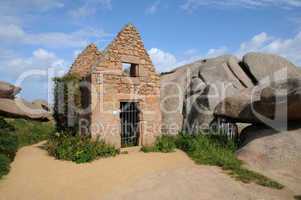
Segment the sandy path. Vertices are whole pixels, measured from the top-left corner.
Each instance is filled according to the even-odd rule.
[[[75,200],[124,199],[149,199],[153,200],[160,199],[235,199],[292,199],[291,193],[286,190],[279,191],[258,186],[252,184],[247,185],[233,180],[219,169],[215,167],[199,166],[195,165],[183,152],[179,151],[169,154],[154,153],[146,154],[138,152],[106,159],[101,159],[88,164],[84,164],[78,165],[71,162],[61,161],[56,160],[48,156],[46,152],[38,147],[40,145],[32,145],[34,146],[24,147],[18,152],[15,160],[12,165],[12,169],[9,175],[0,181],[0,200],[54,200],[58,199],[62,200],[69,199]]]

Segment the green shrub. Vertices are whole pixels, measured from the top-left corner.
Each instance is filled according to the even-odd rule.
[[[17,137],[15,133],[9,132],[5,130],[0,130],[0,153],[6,156],[11,160],[13,160],[16,154],[18,147],[18,142]]]
[[[0,117],[0,130],[12,131],[16,131],[15,130],[14,126],[10,124],[2,117]]]
[[[120,152],[112,146],[106,144],[102,141],[96,140],[92,140],[88,137],[72,136],[61,134],[59,135],[55,135],[50,138],[45,146],[45,147],[49,154],[61,160],[65,160],[72,161],[77,163],[81,163],[90,162],[98,158],[104,157],[115,156]]]
[[[176,148],[176,137],[171,135],[163,135],[157,138],[155,143],[154,146],[149,146],[151,147],[146,146],[142,147],[141,150],[142,151],[146,153],[149,152],[161,152],[165,153],[174,152]]]
[[[10,169],[10,160],[6,155],[2,154],[0,154],[0,178],[5,175],[8,174],[8,173]]]

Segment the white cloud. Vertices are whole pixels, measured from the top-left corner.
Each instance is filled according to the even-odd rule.
[[[147,14],[155,14],[157,11],[161,2],[162,1],[158,0],[156,1],[148,7],[147,8],[145,12]]]
[[[291,38],[286,38],[284,39],[270,36],[265,33],[261,33],[257,35],[256,35],[249,41],[243,42],[240,46],[240,48],[236,54],[240,56],[244,55],[245,53],[253,51],[271,53],[280,55],[292,61],[297,64],[301,65],[301,32],[300,32]]]
[[[100,40],[104,37],[110,35],[101,30],[91,28],[87,28],[83,29],[73,32],[69,33],[59,32],[54,32],[34,33],[26,32],[21,26],[12,24],[0,24],[0,41],[4,44],[20,44],[39,45],[47,47],[57,48],[68,47],[82,47],[86,45],[91,41],[88,40],[92,38],[95,40]]]
[[[249,40],[241,43],[239,47],[236,51],[230,51],[227,47],[223,46],[219,48],[214,48],[210,49],[204,54],[199,53],[196,49],[192,49],[188,50],[183,53],[183,57],[180,59],[171,53],[163,51],[157,48],[153,48],[148,51],[156,67],[160,72],[169,71],[176,67],[184,65],[202,59],[206,58],[210,58],[220,56],[226,54],[233,54],[241,57],[249,52],[259,52],[276,54],[284,57],[291,61],[297,65],[301,66],[301,31],[293,37],[284,39],[271,36],[264,32],[262,32],[254,36]]]
[[[36,69],[43,69],[47,70],[47,68],[54,67],[61,70],[64,66],[64,60],[59,58],[53,53],[41,48],[32,52],[32,56],[28,57],[20,57],[16,56],[12,57],[12,56],[7,59],[5,59],[1,61],[1,65],[3,66],[3,71],[5,70],[6,73],[14,74],[18,73],[19,74],[27,70]]]
[[[204,6],[211,6],[224,8],[227,7],[240,7],[248,8],[269,7],[276,7],[288,9],[289,8],[300,8],[301,6],[301,1],[299,0],[221,0],[186,0],[186,2],[181,6],[184,10],[191,11],[192,11]]]
[[[82,5],[74,9],[69,11],[69,15],[74,18],[79,18],[91,16],[95,15],[98,10],[111,10],[112,8],[112,4],[111,0],[87,0],[83,2]]]
[[[262,33],[255,35],[251,40],[244,42],[242,42],[240,46],[239,53],[241,55],[245,54],[247,52],[254,51],[258,51],[258,49],[259,49],[273,39],[271,38],[273,37],[268,36],[267,33],[263,32]]]
[[[9,82],[13,84],[19,83],[22,89],[20,97],[28,99],[42,98],[50,101],[52,100],[51,95],[52,82],[52,78],[56,76],[61,75],[66,71],[66,64],[64,60],[60,58],[54,53],[44,49],[39,48],[33,51],[29,57],[16,55],[11,52],[12,51],[0,49],[0,55],[6,51],[6,56],[0,58],[0,80]]]
[[[163,71],[167,71],[173,68],[174,68],[177,63],[177,61],[176,57],[172,54],[168,52],[166,52],[157,48],[151,48],[148,52],[153,62],[153,63],[158,71],[162,72]]]
[[[29,12],[34,10],[35,11],[42,12],[57,8],[61,8],[64,7],[64,4],[62,0],[1,0],[0,5],[0,9],[1,13],[7,13],[24,12]]]

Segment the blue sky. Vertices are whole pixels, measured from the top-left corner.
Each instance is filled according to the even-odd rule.
[[[239,57],[250,51],[257,51],[275,53],[286,57],[301,67],[301,0],[164,0],[15,0],[0,0],[0,80],[21,84],[23,90],[20,97],[31,100],[38,98],[47,99],[51,90],[46,81],[52,77],[59,75],[68,69],[75,57],[88,43],[95,42],[100,49],[104,49],[122,27],[129,22],[133,23],[140,31],[146,47],[158,71],[167,71],[177,66],[206,57],[212,57],[224,54],[233,54]]]

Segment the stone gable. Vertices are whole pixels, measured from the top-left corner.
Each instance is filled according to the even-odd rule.
[[[92,67],[97,64],[97,63],[100,59],[102,57],[102,53],[98,50],[95,44],[90,44],[78,55],[71,67],[69,73],[72,74],[76,74],[82,77],[84,77],[91,73],[91,69]]]
[[[160,79],[145,48],[142,40],[138,31],[132,24],[128,24],[120,31],[112,42],[105,50],[100,53],[97,49],[95,45],[89,45],[78,57],[72,66],[70,73],[77,73],[91,84],[91,89],[88,94],[82,96],[91,106],[91,111],[89,115],[81,117],[89,120],[89,130],[92,138],[100,138],[117,147],[121,147],[123,139],[121,124],[123,119],[120,114],[123,103],[135,103],[139,110],[139,140],[137,145],[152,145],[156,137],[161,134],[160,88]],[[130,66],[130,73],[125,73],[124,69],[124,63]]]

